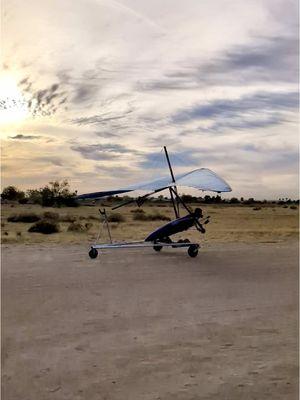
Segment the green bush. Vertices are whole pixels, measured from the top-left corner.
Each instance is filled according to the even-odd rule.
[[[35,222],[40,220],[41,218],[40,216],[34,213],[21,213],[19,214],[15,214],[8,217],[7,220],[9,222],[15,222],[15,223],[19,222],[26,223],[30,223]]]
[[[41,220],[37,222],[28,229],[28,232],[40,233],[45,234],[51,234],[56,233],[60,231],[60,228],[58,223],[50,220]]]

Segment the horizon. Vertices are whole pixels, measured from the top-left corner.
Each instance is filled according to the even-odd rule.
[[[202,167],[213,170],[230,184],[233,190],[221,198],[251,198],[274,201],[280,198],[299,199],[298,107],[298,2],[294,0],[256,0],[252,2],[216,0],[208,2],[168,0],[151,2],[131,0],[47,1],[31,0],[25,3],[18,0],[12,2],[4,1],[2,7],[2,69],[0,81],[0,116],[2,136],[2,189],[10,184],[22,190],[38,188],[53,180],[68,179],[71,187],[82,193],[121,187],[169,173],[161,150],[163,145],[167,145],[175,174]]]

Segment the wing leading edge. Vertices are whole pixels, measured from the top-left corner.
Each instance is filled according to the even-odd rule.
[[[138,183],[123,189],[89,193],[77,196],[77,199],[95,199],[107,196],[130,192],[136,190],[154,191],[165,188],[176,186],[183,186],[195,188],[199,190],[217,192],[229,192],[232,190],[225,180],[224,180],[212,171],[206,168],[201,168],[182,174],[177,175],[175,179],[175,184],[168,176],[144,183]]]

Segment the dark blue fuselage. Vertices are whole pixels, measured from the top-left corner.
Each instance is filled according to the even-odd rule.
[[[146,241],[154,241],[163,240],[163,239],[175,234],[186,230],[192,227],[197,219],[194,214],[189,214],[189,215],[179,218],[176,219],[172,221],[157,229],[148,236],[145,240]]]

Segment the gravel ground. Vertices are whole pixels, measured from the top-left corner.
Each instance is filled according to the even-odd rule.
[[[95,260],[89,260],[86,247],[79,245],[68,246],[2,245],[2,400],[72,400],[81,399],[134,400],[259,399],[298,399],[298,245],[294,242],[287,244],[233,245],[217,245],[203,249],[196,259],[189,258],[184,250],[171,249],[156,253],[151,250],[118,250],[107,252]]]

